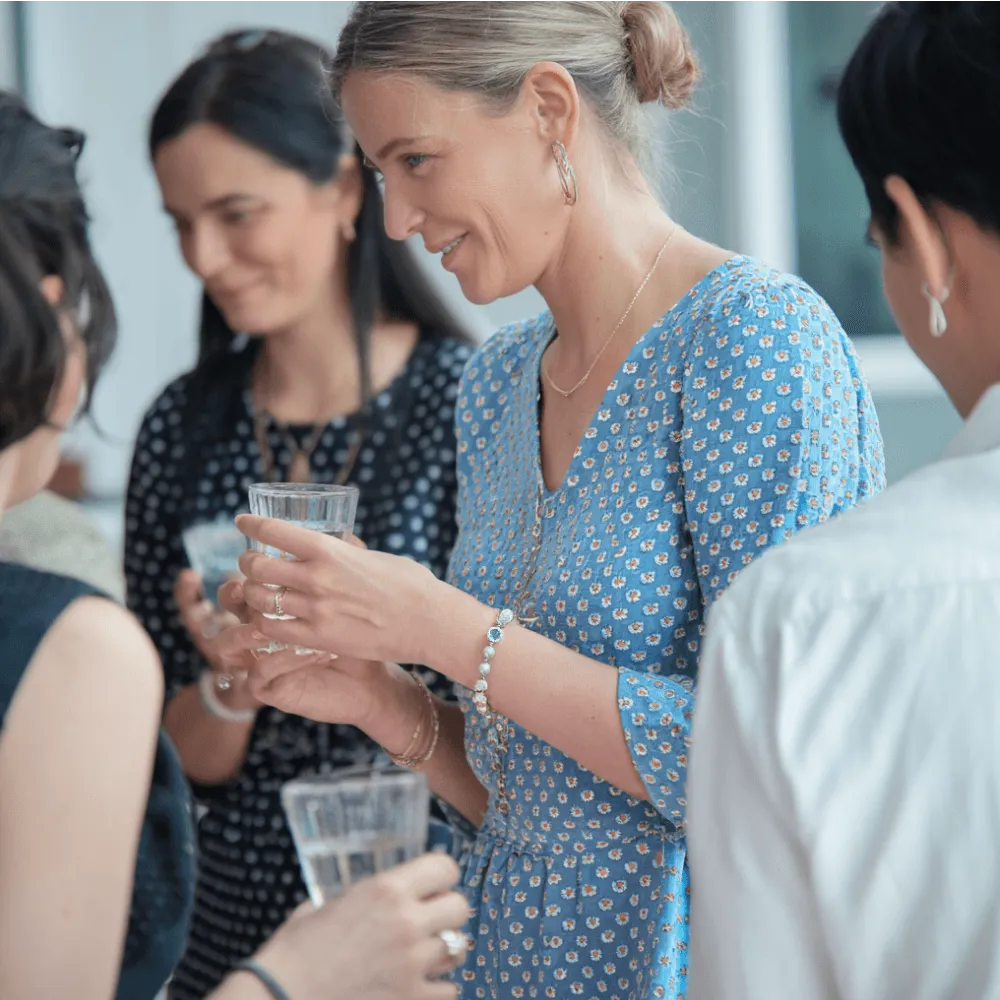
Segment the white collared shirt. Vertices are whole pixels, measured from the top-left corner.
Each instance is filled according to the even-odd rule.
[[[776,548],[746,570],[714,607],[701,663],[688,789],[692,901],[689,1000],[976,1000],[1000,997],[1000,483],[1000,385],[985,395],[945,457],[863,505]]]

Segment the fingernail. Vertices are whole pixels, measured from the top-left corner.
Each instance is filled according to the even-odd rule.
[[[261,641],[266,640],[267,637],[262,633],[258,631],[254,631],[252,634],[252,638],[256,641]]]

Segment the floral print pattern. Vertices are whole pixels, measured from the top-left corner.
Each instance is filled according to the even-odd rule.
[[[457,404],[460,532],[450,571],[451,583],[496,608],[515,603],[540,489],[543,531],[533,583],[540,630],[550,639],[617,668],[620,719],[633,761],[649,791],[649,801],[635,800],[511,721],[504,767],[509,813],[498,811],[485,725],[464,690],[467,758],[490,794],[488,814],[463,862],[463,880],[474,909],[472,951],[458,974],[463,1000],[580,997],[622,1000],[684,997],[686,974],[688,892],[684,786],[699,653],[708,609],[744,566],[778,542],[879,492],[885,481],[878,423],[852,347],[830,308],[802,281],[738,256],[712,271],[635,343],[585,432],[562,485],[552,492],[539,485],[539,362],[554,332],[550,314],[506,328],[481,347],[466,369]]]

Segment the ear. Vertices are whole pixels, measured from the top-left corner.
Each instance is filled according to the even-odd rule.
[[[363,182],[360,164],[355,154],[344,154],[339,158],[337,176],[335,184],[338,194],[339,207],[344,227],[352,229],[360,212],[363,199]]]
[[[899,211],[901,219],[901,226],[919,270],[932,295],[943,300],[950,289],[951,256],[941,225],[926,209],[914,193],[908,182],[898,175],[892,175],[885,180],[884,189]]]
[[[55,308],[59,306],[63,300],[65,289],[63,279],[58,275],[48,275],[43,277],[39,285],[40,291],[49,304]]]
[[[521,100],[535,121],[539,136],[548,145],[559,140],[569,149],[578,130],[580,113],[580,99],[576,85],[572,77],[562,65],[552,62],[542,62],[533,66],[525,76],[521,90]]]

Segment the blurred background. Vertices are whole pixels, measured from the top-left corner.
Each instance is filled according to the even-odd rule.
[[[890,481],[937,456],[960,421],[926,370],[906,349],[882,300],[877,253],[864,243],[867,210],[863,193],[837,134],[834,97],[838,74],[876,5],[862,2],[752,2],[679,2],[674,5],[699,50],[704,76],[693,110],[670,116],[659,110],[653,171],[665,200],[681,224],[703,237],[801,275],[830,301],[858,347],[882,422]],[[94,241],[120,311],[120,348],[99,389],[94,412],[101,435],[86,422],[67,440],[66,461],[55,487],[82,502],[117,548],[122,532],[121,507],[133,439],[143,412],[162,386],[194,362],[199,295],[195,281],[183,268],[171,226],[162,211],[144,146],[147,117],[168,82],[210,38],[227,29],[251,27],[282,27],[332,46],[352,4],[344,2],[76,2],[0,0],[0,87],[18,89],[49,123],[79,126],[89,137],[81,168],[94,218]],[[455,281],[421,250],[431,275],[484,338],[503,323],[540,311],[540,300],[532,290],[480,309],[464,303]]]

